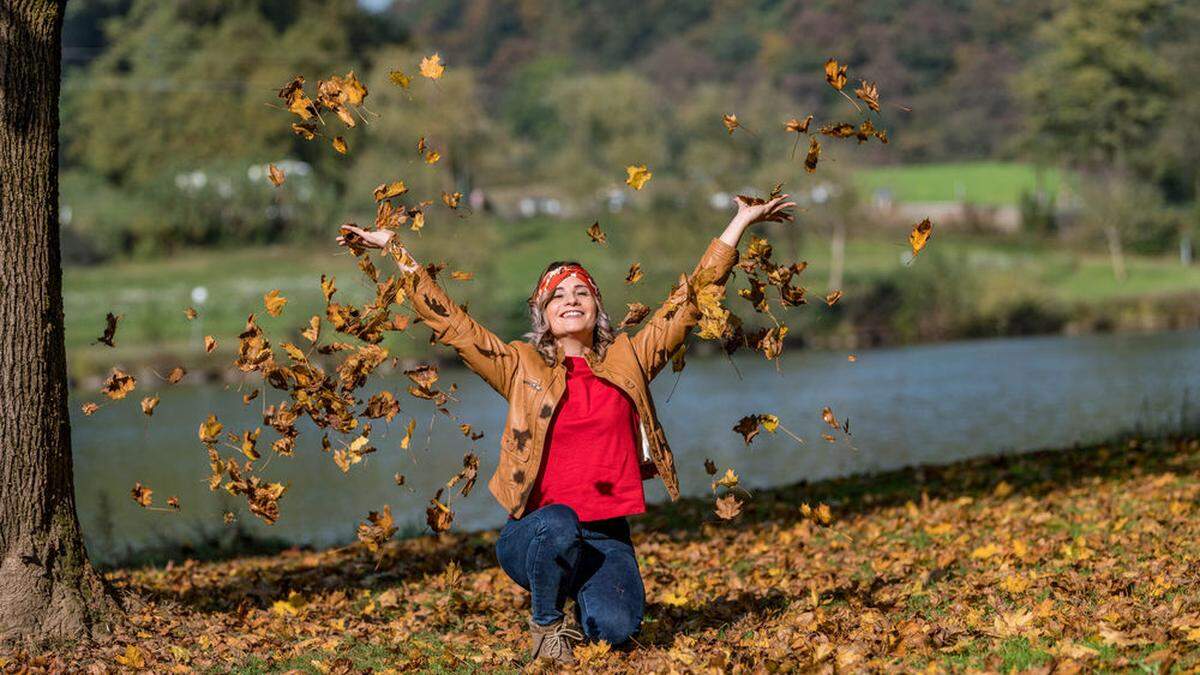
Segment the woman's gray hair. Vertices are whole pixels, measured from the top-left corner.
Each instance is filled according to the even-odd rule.
[[[553,366],[557,352],[557,344],[544,309],[549,301],[549,294],[543,302],[537,302],[535,284],[535,289],[528,302],[532,329],[522,337],[535,347],[548,365]],[[595,298],[597,308],[596,319],[593,336],[593,351],[602,359],[609,345],[615,340],[617,334],[608,315],[604,309],[601,298],[598,294]],[[544,272],[539,277],[538,282],[550,270],[563,265],[579,265],[574,261],[556,261],[549,264]]]

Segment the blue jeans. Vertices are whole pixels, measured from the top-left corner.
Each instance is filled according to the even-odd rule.
[[[603,639],[615,646],[625,643],[640,628],[644,609],[644,588],[631,541],[629,523],[624,517],[581,523],[573,509],[563,504],[550,504],[528,513],[519,519],[509,519],[502,529],[496,546],[497,558],[503,570],[517,583],[531,593],[532,620],[539,625],[548,625],[562,617],[566,597],[576,599],[576,618],[585,636],[593,640]]]

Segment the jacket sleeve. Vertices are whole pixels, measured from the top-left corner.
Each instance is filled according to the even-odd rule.
[[[423,266],[406,277],[408,296],[411,306],[433,333],[433,340],[454,348],[466,366],[484,379],[490,386],[507,399],[511,390],[511,384],[517,370],[518,356],[516,348],[482,326],[450,298]]]
[[[683,342],[693,326],[698,323],[701,313],[693,298],[687,299],[687,289],[681,285],[674,290],[671,297],[658,308],[648,322],[630,339],[637,357],[645,373],[647,381],[652,380],[669,360],[671,356]],[[738,250],[717,238],[713,238],[688,280],[689,282],[704,270],[712,270],[715,279],[712,283],[720,287],[722,292],[731,271],[739,257]]]

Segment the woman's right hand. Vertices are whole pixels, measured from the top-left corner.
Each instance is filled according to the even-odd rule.
[[[380,230],[368,231],[353,225],[345,224],[340,227],[341,234],[337,236],[337,244],[344,246],[357,246],[361,248],[381,249],[387,246],[394,234],[391,230]]]
[[[386,248],[394,236],[394,231],[381,229],[369,231],[353,225],[345,224],[340,227],[341,234],[337,236],[336,240],[339,245],[351,248],[382,249]],[[420,266],[407,250],[402,245],[397,247],[400,254],[398,261],[401,268],[407,272],[412,272]]]

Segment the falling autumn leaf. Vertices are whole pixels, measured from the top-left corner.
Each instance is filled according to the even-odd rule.
[[[909,237],[910,244],[914,257],[921,252],[926,245],[931,235],[933,225],[930,220],[927,218],[914,225]]]
[[[457,270],[451,273],[450,277],[455,280],[460,281],[468,281],[473,279],[475,273],[467,271]]]
[[[827,406],[822,409],[822,418],[824,422],[836,430],[841,428],[839,423],[832,411],[830,407]]]
[[[298,123],[292,122],[291,127],[292,131],[297,135],[301,136],[307,141],[313,140],[317,134],[317,126],[310,122]]]
[[[810,139],[810,145],[805,160],[805,169],[808,173],[812,173],[816,170],[821,152],[821,143],[814,137]]]
[[[831,58],[825,62],[825,78],[828,84],[838,91],[842,90],[847,81],[846,73],[848,66],[844,65],[839,66],[838,60]]]
[[[426,509],[427,523],[434,533],[439,533],[449,529],[453,519],[453,511],[445,504],[440,501],[441,496],[444,488],[439,489],[435,497],[430,499],[430,506]]]
[[[394,536],[398,529],[394,526],[394,522],[389,505],[385,505],[382,512],[371,511],[368,515],[366,521],[358,525],[357,534],[358,539],[364,544],[369,551],[376,552],[390,539]]]
[[[807,133],[810,124],[813,119],[813,115],[810,114],[802,121],[796,118],[789,119],[785,124],[786,131],[802,134]]]
[[[273,163],[268,165],[268,177],[271,183],[277,187],[282,185],[285,180],[285,173]]]
[[[215,415],[209,414],[206,420],[199,426],[199,438],[202,443],[209,444],[216,443],[219,439],[223,426],[217,419]]]
[[[148,416],[152,416],[154,411],[160,400],[157,395],[153,395],[142,398],[141,407],[143,413]]]
[[[642,279],[643,275],[641,268],[640,263],[635,262],[631,266],[625,278],[625,282],[627,285],[631,285],[635,284]]]
[[[133,391],[136,385],[136,379],[132,376],[124,372],[117,368],[113,368],[110,374],[102,384],[100,391],[111,399],[116,400],[123,399],[129,393]]]
[[[395,181],[381,184],[374,189],[373,194],[375,201],[378,202],[399,196],[407,192],[408,188],[402,180]]]
[[[149,507],[152,503],[152,489],[142,485],[139,480],[131,491],[131,498],[142,507]]]
[[[206,353],[210,353],[215,349],[217,345],[217,341],[210,335],[206,335],[204,338],[204,345]]]
[[[628,328],[638,325],[650,313],[651,309],[647,306],[641,303],[631,303],[627,304],[628,310],[626,315],[616,328],[620,329]]]
[[[443,191],[442,194],[442,202],[448,207],[452,209],[458,209],[462,196],[461,192],[448,193]]]
[[[284,100],[289,111],[298,116],[303,120],[307,120],[315,116],[316,110],[312,102],[303,91],[304,78],[298,75],[278,92],[278,97]]]
[[[411,83],[411,78],[400,69],[390,70],[388,76],[390,81],[394,84],[404,89],[408,89]]]
[[[273,317],[278,317],[282,312],[284,307],[288,301],[286,297],[281,296],[279,289],[274,289],[264,294],[264,305],[269,315]]]
[[[646,165],[632,165],[625,167],[628,175],[625,182],[635,190],[641,190],[644,186],[652,177],[652,173],[648,170]]]
[[[744,442],[748,445],[759,432],[758,415],[748,415],[741,418],[732,429],[743,436]]]
[[[337,135],[332,141],[332,146],[338,153],[342,154],[346,154],[348,151],[348,147],[346,142],[343,137]]]
[[[179,498],[176,496],[170,496],[167,501],[167,506],[177,511],[181,509]]]
[[[733,134],[735,130],[741,126],[739,122],[736,114],[725,114],[723,117],[723,123],[729,135]]]
[[[104,344],[110,347],[115,347],[114,341],[114,337],[119,317],[110,312],[106,314],[106,324],[103,332],[101,336],[97,338],[97,342]]]
[[[738,477],[732,468],[727,468],[726,473],[717,480],[712,483],[712,490],[716,491],[717,487],[733,488],[739,484],[739,479]]]
[[[184,311],[186,317],[189,321],[197,318],[198,314],[196,310],[191,307],[187,307]]]
[[[843,291],[835,289],[829,292],[826,297],[825,300],[828,306],[832,306],[838,302],[843,296]]]
[[[177,366],[171,370],[166,379],[167,383],[172,385],[177,384],[186,376],[186,370],[181,366]]]
[[[100,406],[93,402],[88,402],[81,405],[81,410],[85,416],[90,416],[99,410]]]
[[[420,61],[419,71],[421,75],[432,80],[438,80],[443,76],[445,68],[441,61],[440,54],[436,53],[431,56],[425,57]]]
[[[858,134],[858,127],[849,123],[841,122],[843,123],[833,123],[822,125],[818,132],[836,138],[849,138]]]
[[[606,235],[600,228],[598,221],[595,221],[592,225],[588,227],[586,232],[591,240],[595,243],[602,244],[606,244]]]
[[[878,88],[875,83],[864,80],[860,80],[861,86],[853,91],[857,97],[867,103],[868,107],[875,112],[880,112]]]
[[[405,433],[400,444],[402,449],[408,449],[410,444],[413,432],[415,430],[416,420],[411,418],[405,429]]]
[[[731,493],[717,499],[716,504],[715,512],[717,516],[725,520],[730,520],[737,517],[741,513],[743,502]]]

